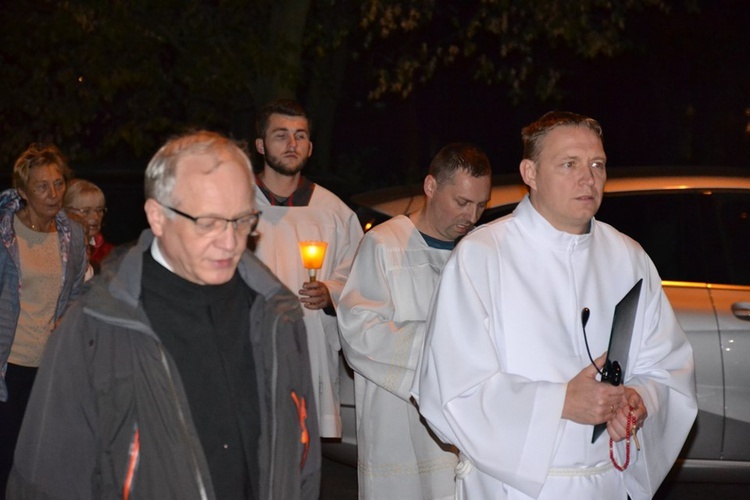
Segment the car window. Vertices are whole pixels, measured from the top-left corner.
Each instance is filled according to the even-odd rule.
[[[654,262],[663,280],[700,282],[707,281],[708,273],[702,257],[705,253],[704,246],[704,238],[699,228],[703,225],[701,218],[704,211],[699,206],[703,201],[697,193],[674,192],[676,193],[617,193],[606,196],[596,216],[598,220],[608,223],[640,243]]]
[[[639,242],[651,257],[663,280],[703,282],[719,284],[750,285],[750,270],[743,264],[743,257],[750,248],[750,193],[725,191],[677,191],[666,193],[616,193],[606,197],[596,218],[607,222]]]
[[[685,191],[607,193],[596,216],[597,220],[608,223],[640,243],[654,262],[662,280],[712,283],[750,286],[750,266],[745,265],[744,257],[750,252],[750,193],[738,191]],[[488,209],[479,222],[486,223],[512,212],[513,205]]]
[[[358,207],[356,211],[360,224],[364,232],[366,232],[373,227],[389,219],[391,217],[367,207]]]
[[[509,205],[505,205],[489,208],[485,210],[480,218],[476,224],[478,226],[495,220],[500,218],[513,212],[517,204],[513,203],[515,204]]]
[[[710,224],[716,228],[716,240],[709,249],[708,259],[716,261],[719,272],[724,271],[727,281],[713,281],[740,285],[750,285],[750,266],[746,265],[745,259],[750,251],[750,194],[726,192],[727,193],[717,193],[712,196],[713,201]]]

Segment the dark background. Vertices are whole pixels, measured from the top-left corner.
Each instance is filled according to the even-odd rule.
[[[627,33],[633,47],[617,57],[585,61],[559,53],[549,56],[563,71],[558,98],[542,102],[530,96],[514,105],[503,86],[485,86],[472,80],[459,69],[441,74],[407,101],[387,100],[376,107],[359,106],[354,95],[344,100],[339,109],[337,140],[342,151],[358,151],[367,157],[368,168],[382,169],[384,185],[404,177],[403,167],[415,154],[418,165],[425,167],[434,153],[448,141],[473,141],[488,151],[495,173],[515,172],[521,155],[520,129],[550,109],[565,109],[594,117],[602,123],[609,165],[717,165],[750,167],[750,2],[726,0],[700,2],[700,13],[692,13],[676,9],[667,17],[651,11],[631,18]],[[408,172],[411,181],[418,180],[422,172]]]
[[[293,94],[312,112],[314,152],[306,173],[348,201],[351,195],[382,187],[420,182],[435,151],[448,142],[472,141],[487,151],[495,174],[516,172],[521,153],[520,129],[550,109],[566,109],[591,116],[601,121],[610,166],[654,165],[750,167],[750,2],[743,0],[664,1],[670,10],[647,9],[627,15],[621,51],[609,57],[583,58],[564,45],[538,47],[533,57],[536,70],[555,67],[561,75],[552,92],[543,98],[530,87],[517,96],[507,83],[481,83],[472,78],[471,61],[461,61],[440,70],[405,97],[391,94],[368,100],[374,77],[367,66],[377,59],[377,51],[397,51],[409,38],[397,39],[393,46],[376,47],[367,59],[352,35],[344,57],[347,63],[332,106],[323,107],[306,75],[328,71],[307,51],[303,55],[307,70]],[[252,143],[254,113],[264,94],[258,88],[221,86],[232,75],[248,70],[241,64],[222,66],[208,58],[194,61],[193,69],[179,67],[179,53],[153,61],[153,40],[140,40],[132,26],[83,24],[82,33],[70,34],[69,25],[55,25],[71,13],[56,2],[33,0],[0,6],[3,25],[0,76],[6,90],[0,93],[0,129],[5,135],[0,161],[1,187],[7,187],[13,160],[29,143],[22,138],[55,142],[70,158],[75,173],[101,185],[110,204],[103,233],[116,244],[131,240],[144,227],[142,173],[151,155],[164,140],[189,126],[211,128]],[[181,20],[189,23],[182,31],[227,36],[227,42],[242,44],[255,34],[250,26],[212,26],[223,7],[242,6],[242,1],[184,2],[205,8]],[[162,20],[159,9],[179,9],[181,2],[155,1],[122,4],[135,11],[140,8],[144,34],[159,28],[147,26],[151,18]],[[259,81],[272,80],[283,50],[268,50],[255,78]],[[80,0],[65,3],[92,13],[116,10],[121,3]],[[310,1],[314,9],[332,8],[330,16],[360,2]],[[87,75],[80,89],[70,93],[66,82],[78,73]],[[190,86],[208,68],[216,72],[216,79]],[[196,36],[191,50],[204,57],[199,48],[210,40]],[[475,3],[443,0],[438,5],[464,7]],[[178,71],[186,72],[180,79],[169,80]],[[573,0],[563,5],[571,10],[578,4]],[[417,0],[403,0],[402,4],[417,5]],[[306,35],[314,28],[307,19]],[[330,120],[330,131],[320,124]],[[124,86],[118,79],[133,79]],[[222,22],[231,22],[231,11]],[[283,4],[305,3],[289,0]]]

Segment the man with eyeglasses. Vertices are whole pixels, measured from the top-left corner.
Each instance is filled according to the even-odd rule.
[[[340,343],[335,310],[363,232],[355,213],[333,193],[303,176],[302,171],[313,152],[308,115],[300,104],[291,99],[279,99],[270,102],[261,108],[256,119],[256,150],[264,159],[263,169],[257,174],[255,195],[259,207],[263,212],[255,242],[255,253],[289,289],[298,293],[304,312],[310,352],[313,381],[316,391],[321,437],[341,438],[341,425],[339,395],[339,359]],[[317,271],[317,279],[311,282],[301,260],[299,241],[324,241],[328,244],[322,268]]]
[[[253,175],[249,158],[236,144],[218,134],[201,131],[170,140],[156,154],[145,171],[146,213],[150,227],[135,245],[92,281],[91,289],[67,315],[47,348],[29,407],[31,415],[24,422],[9,490],[11,498],[116,498],[245,499],[317,499],[320,476],[320,448],[304,325],[298,300],[246,248],[248,237],[256,228],[260,215],[255,205]]]

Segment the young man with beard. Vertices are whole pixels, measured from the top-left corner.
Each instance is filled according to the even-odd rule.
[[[491,164],[483,152],[471,144],[455,143],[443,147],[432,161],[424,183],[425,205],[409,215],[399,215],[372,229],[363,239],[341,298],[339,316],[344,354],[355,372],[359,487],[361,499],[399,499],[430,500],[454,498],[457,455],[454,449],[436,439],[421,419],[409,393],[424,335],[431,296],[456,240],[472,229],[490,199],[491,185]]]
[[[255,147],[264,159],[263,170],[257,174],[256,199],[263,216],[260,221],[255,249],[256,254],[279,278],[290,290],[297,291],[304,310],[313,379],[316,395],[321,437],[341,437],[341,429],[338,378],[340,344],[335,309],[342,289],[347,278],[356,249],[363,233],[356,215],[335,194],[303,177],[302,171],[314,148],[310,138],[310,123],[305,111],[295,100],[279,99],[266,104],[260,111],[256,120],[257,136]],[[311,283],[300,257],[299,242],[308,240],[325,241],[328,245],[323,266],[317,273],[317,280]]]

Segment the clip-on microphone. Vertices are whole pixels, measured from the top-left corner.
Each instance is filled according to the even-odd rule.
[[[622,381],[622,372],[621,367],[618,361],[611,361],[608,357],[601,371],[596,365],[591,354],[589,347],[585,328],[590,315],[590,310],[587,308],[583,308],[581,315],[582,326],[587,352],[592,364],[597,370],[601,377],[601,382],[607,382],[614,386],[618,386]]]

